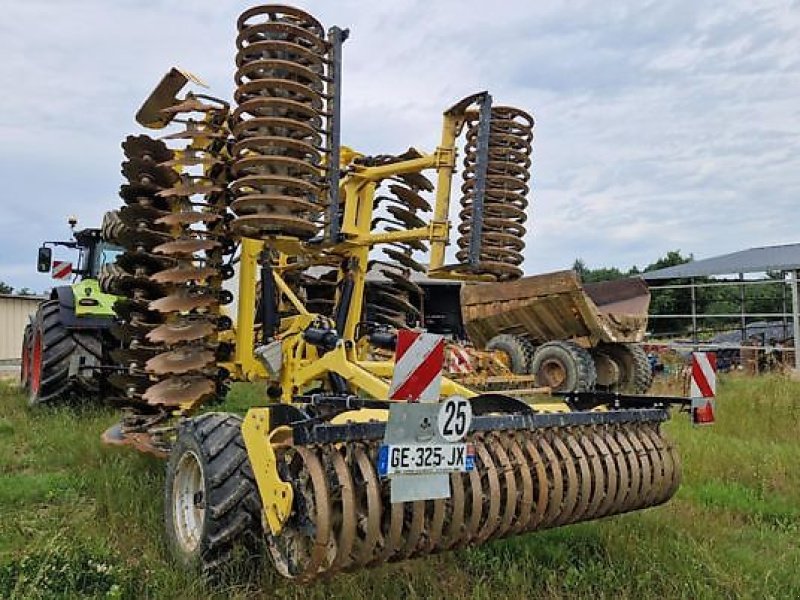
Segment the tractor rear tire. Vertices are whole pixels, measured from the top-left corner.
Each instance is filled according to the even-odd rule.
[[[640,345],[619,343],[602,346],[602,351],[611,357],[617,365],[619,372],[619,380],[616,387],[619,392],[633,394],[644,394],[650,389],[653,379],[652,369],[646,353]]]
[[[90,371],[70,376],[70,363],[76,355],[79,362],[102,363],[102,340],[94,333],[68,330],[61,321],[59,300],[49,300],[39,305],[31,330],[28,392],[30,406],[63,404],[74,399],[96,396],[100,388],[99,382],[95,379]]]
[[[261,523],[261,502],[241,433],[241,416],[224,413],[207,413],[182,422],[167,466],[165,486],[165,525],[169,548],[176,560],[185,567],[197,569],[207,575],[218,575],[230,561],[236,548],[242,547],[251,551],[255,550],[262,536]]]
[[[22,343],[20,367],[20,387],[24,390],[28,390],[30,382],[30,373],[32,334],[32,325],[29,321],[25,326]]]
[[[499,334],[491,339],[486,346],[486,350],[503,352],[508,358],[510,371],[515,374],[525,375],[530,373],[531,363],[533,352],[533,346],[528,340],[520,336],[509,334]]]
[[[592,391],[595,387],[597,375],[592,357],[587,350],[570,341],[550,341],[538,347],[532,362],[531,371],[536,377],[537,385],[550,387],[554,391]]]

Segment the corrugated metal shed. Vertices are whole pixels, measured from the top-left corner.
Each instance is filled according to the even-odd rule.
[[[38,305],[47,298],[38,296],[29,296],[9,295],[1,294],[0,299],[0,361],[19,360],[25,325],[28,321],[28,317],[35,312]]]
[[[788,271],[800,269],[800,243],[765,247],[758,247],[687,263],[654,271],[643,273],[642,277],[647,280],[701,277],[705,276],[747,273],[756,273],[768,271]]]

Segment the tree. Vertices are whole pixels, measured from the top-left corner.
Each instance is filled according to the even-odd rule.
[[[19,288],[16,292],[17,295],[33,295],[36,293],[28,287]]]
[[[13,293],[13,287],[1,281],[0,282],[0,294],[9,294]]]

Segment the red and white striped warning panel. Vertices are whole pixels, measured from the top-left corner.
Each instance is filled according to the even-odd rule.
[[[471,373],[473,369],[471,358],[469,352],[462,346],[455,344],[448,344],[446,348],[446,368],[449,373],[458,374],[464,374]]]
[[[51,276],[55,279],[67,279],[72,276],[72,263],[67,261],[60,261],[54,260],[52,266]]]
[[[691,411],[693,423],[698,424],[712,424],[715,420],[716,373],[717,369],[716,360],[716,354],[712,352],[693,352],[692,357],[690,395],[692,399]]]
[[[398,330],[394,371],[389,391],[389,399],[412,402],[438,402],[440,393],[445,343],[443,337],[435,334],[415,332],[410,330]]]

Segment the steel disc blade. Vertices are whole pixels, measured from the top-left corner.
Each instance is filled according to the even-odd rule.
[[[201,251],[207,251],[221,247],[219,241],[203,239],[190,238],[188,239],[181,239],[161,244],[153,248],[153,253],[157,254],[175,256],[190,256],[195,253]]]
[[[215,294],[205,293],[187,293],[183,292],[170,295],[150,302],[149,309],[161,313],[182,312],[209,307],[218,303],[218,299]]]
[[[127,252],[117,256],[115,262],[121,267],[129,272],[134,273],[141,269],[147,272],[148,274],[166,269],[176,264],[176,260],[165,256],[161,256],[144,252]]]
[[[406,173],[398,175],[398,178],[411,188],[428,192],[432,192],[434,189],[433,183],[424,175],[418,172]]]
[[[111,350],[110,356],[116,364],[129,366],[132,362],[138,365],[144,365],[148,360],[162,352],[163,348],[149,347],[142,347],[134,349],[128,348]]]
[[[383,253],[404,266],[418,272],[425,272],[425,267],[416,261],[409,255],[390,248],[384,248]]]
[[[414,293],[422,297],[424,293],[421,287],[415,283],[411,281],[408,277],[396,272],[391,271],[387,269],[381,269],[380,272],[391,281],[393,285],[405,291]]]
[[[170,213],[167,211],[158,209],[153,207],[136,204],[123,206],[119,211],[119,216],[121,221],[130,227],[135,228],[139,227],[143,223],[150,224],[155,222],[159,218]]]
[[[207,398],[215,393],[216,389],[215,383],[211,379],[204,377],[172,377],[150,387],[143,395],[143,399],[152,405],[163,405],[173,407],[189,403],[193,404]]]
[[[128,136],[122,144],[122,148],[127,158],[140,158],[149,157],[153,162],[158,163],[170,160],[174,154],[163,142],[146,135],[140,135],[138,136]]]
[[[145,206],[151,206],[161,210],[169,210],[169,203],[166,199],[156,196],[156,193],[160,188],[153,186],[146,186],[129,184],[125,184],[120,187],[119,196],[129,205],[139,204]]]
[[[221,217],[220,215],[208,212],[189,211],[181,212],[169,213],[161,216],[155,220],[155,224],[160,225],[170,226],[189,225],[199,223],[210,223],[218,221]]]
[[[187,267],[179,266],[174,268],[161,271],[152,275],[149,279],[154,282],[165,284],[176,283],[184,283],[192,281],[201,281],[220,276],[220,271],[210,267],[197,267],[191,266]]]
[[[134,388],[135,393],[141,394],[148,388],[151,382],[147,375],[134,375],[126,373],[115,373],[109,376],[108,380],[111,385],[118,389],[126,391]]]
[[[404,224],[409,228],[421,228],[426,226],[426,222],[412,212],[400,206],[392,205],[387,208],[388,212],[396,219]]]
[[[162,343],[168,345],[172,345],[177,343],[201,340],[213,334],[216,329],[213,323],[207,321],[191,320],[187,320],[176,323],[166,323],[154,329],[147,334],[147,340],[153,343]]]
[[[178,179],[178,173],[174,170],[167,167],[160,166],[150,160],[139,158],[132,158],[122,163],[122,174],[132,183],[147,183],[151,182],[161,187],[168,187],[174,184]]]
[[[215,357],[213,352],[197,347],[187,347],[178,349],[160,354],[148,360],[145,366],[147,372],[157,375],[166,375],[173,374],[178,375],[201,370],[214,363]]]
[[[405,205],[414,209],[427,212],[431,210],[431,206],[430,203],[417,193],[414,191],[404,186],[398,185],[390,185],[389,189]]]

